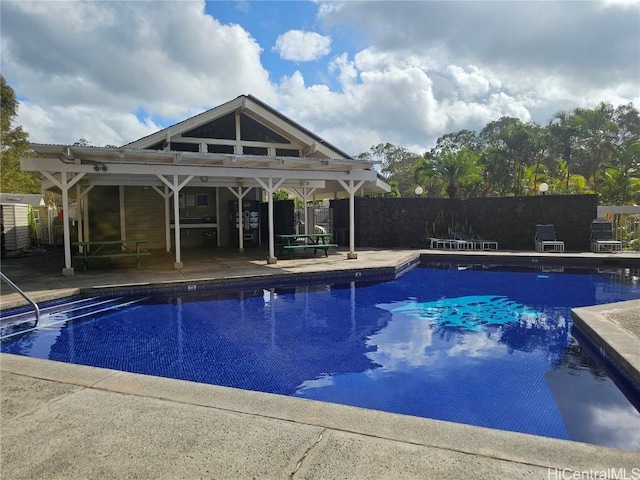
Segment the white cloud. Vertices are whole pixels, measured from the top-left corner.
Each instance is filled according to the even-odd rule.
[[[63,126],[73,133],[63,137],[75,137],[95,119],[111,115],[112,127],[102,126],[90,136],[98,146],[110,142],[118,135],[127,142],[136,139],[140,130],[146,131],[144,123],[137,129],[132,129],[126,115],[112,115],[116,112],[136,112],[140,107],[157,117],[180,121],[192,113],[216,106],[242,94],[251,93],[269,103],[275,103],[275,91],[260,60],[261,46],[239,25],[223,25],[204,13],[204,2],[90,2],[7,2],[2,2],[2,71],[8,81],[18,84],[18,93],[37,103],[59,125],[45,133],[40,133],[40,124],[30,124],[29,108],[22,109],[18,119],[27,131],[36,132],[31,141],[42,141],[38,137],[61,132]],[[110,132],[111,128],[118,130],[120,135]]]
[[[35,143],[55,143],[72,144],[83,138],[93,145],[99,146],[110,145],[122,145],[130,141],[157,132],[161,127],[148,118],[141,121],[133,114],[114,109],[102,107],[98,109],[91,106],[51,106],[45,109],[28,101],[22,101],[19,106],[19,117],[23,126],[37,125],[37,130],[26,128],[27,132],[38,131],[37,138],[30,134],[29,140]]]
[[[335,93],[323,85],[307,86],[300,71],[280,83],[281,105],[285,113],[354,155],[368,150],[372,145],[389,142],[421,154],[430,148],[438,137],[447,132],[471,127],[478,130],[491,121],[504,116],[514,116],[526,121],[531,119],[529,108],[536,103],[522,93],[505,93],[501,79],[495,73],[472,66],[444,65],[434,62],[437,67],[432,67],[432,57],[380,51],[370,48],[357,53],[352,61],[344,52],[331,62],[329,70],[339,81],[340,89]]]
[[[465,128],[476,130],[505,115],[546,123],[555,111],[596,105],[601,101],[640,104],[640,28],[630,11],[637,12],[638,2],[466,2],[391,2],[319,2],[318,9],[322,26],[304,19],[298,24],[324,28],[327,36],[305,30],[290,30],[279,37],[274,49],[281,57],[304,63],[274,80],[265,66],[271,56],[243,26],[223,23],[204,12],[204,2],[34,2],[3,0],[1,4],[1,71],[21,100],[18,119],[34,142],[72,143],[83,137],[95,145],[123,144],[243,94],[252,94],[345,151],[355,155],[379,143],[393,143],[420,154],[432,147],[439,135]],[[346,35],[358,48],[342,43]]]
[[[481,72],[479,68],[471,65],[467,70],[457,65],[450,65],[448,69],[459,88],[462,97],[468,99],[487,95],[493,88],[501,88],[501,82],[491,75]]]
[[[418,319],[403,315],[394,314],[392,320],[381,330],[367,339],[366,346],[374,348],[365,354],[371,361],[379,365],[382,370],[387,372],[394,371],[405,371],[434,364],[438,360],[439,352],[427,353],[433,342],[433,330],[431,325],[422,319]]]
[[[331,49],[331,39],[327,37],[314,32],[308,32],[297,30],[291,30],[278,37],[273,48],[284,59],[294,61],[303,62],[314,61],[330,53]]]

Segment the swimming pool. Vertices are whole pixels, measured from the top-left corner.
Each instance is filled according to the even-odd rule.
[[[3,352],[313,399],[444,420],[638,450],[640,425],[638,392],[599,362],[572,333],[570,307],[640,298],[640,287],[612,280],[611,275],[462,268],[445,269],[417,267],[394,281],[366,284],[327,284],[245,290],[241,292],[182,294],[149,297],[131,305],[80,320],[54,324],[2,342]]]

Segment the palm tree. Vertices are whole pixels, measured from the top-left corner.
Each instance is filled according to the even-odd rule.
[[[613,119],[613,107],[609,104],[602,102],[599,106],[593,109],[575,109],[576,126],[578,127],[577,157],[579,172],[592,182],[597,193],[597,172],[612,158],[615,135],[618,129]]]
[[[578,128],[575,113],[566,111],[559,111],[554,115],[549,123],[548,128],[550,135],[550,153],[557,158],[559,157],[565,167],[564,171],[565,175],[564,182],[564,191],[568,192],[573,163],[574,138],[578,132]]]
[[[563,191],[568,194],[575,194],[586,193],[589,191],[587,187],[587,180],[582,175],[569,172],[568,164],[563,160],[559,160],[555,168],[560,174],[549,178],[548,183],[551,185],[552,191]]]
[[[604,169],[598,176],[600,187],[600,201],[602,204],[619,205],[625,205],[632,204],[640,200],[640,141],[628,140],[621,145],[614,147],[615,156],[616,160],[615,164]]]
[[[448,149],[440,152],[429,159],[422,158],[418,164],[416,171],[416,178],[433,178],[438,180],[445,186],[445,190],[449,198],[456,198],[460,186],[478,184],[482,182],[481,171],[477,163],[477,154],[468,149],[452,150]]]

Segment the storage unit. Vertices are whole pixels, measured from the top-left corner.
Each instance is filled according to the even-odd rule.
[[[8,255],[19,252],[30,247],[31,243],[30,238],[28,215],[29,206],[26,204],[0,204],[0,221],[2,224],[2,253],[7,252]]]

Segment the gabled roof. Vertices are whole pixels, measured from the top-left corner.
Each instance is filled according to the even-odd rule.
[[[237,111],[242,113],[282,136],[304,146],[303,156],[308,157],[316,156],[328,159],[351,159],[350,155],[334,146],[309,130],[300,125],[252,95],[241,95],[235,99],[171,126],[123,146],[123,148],[136,148],[147,149],[162,142],[193,130],[215,120]]]
[[[21,159],[21,169],[40,173],[45,189],[61,188],[65,180],[77,185],[167,186],[170,178],[182,177],[181,181],[193,186],[222,187],[235,187],[241,183],[246,187],[265,188],[264,179],[275,179],[282,188],[313,188],[315,197],[327,196],[335,198],[347,192],[347,188],[361,188],[362,194],[388,192],[390,188],[373,168],[373,162],[351,157],[254,97],[243,95],[231,101],[119,148],[30,144],[31,149],[41,157]]]

